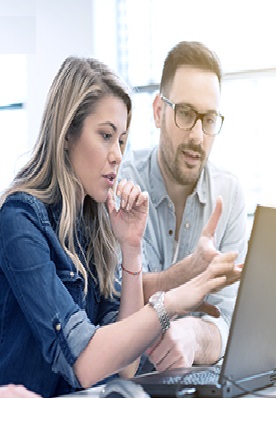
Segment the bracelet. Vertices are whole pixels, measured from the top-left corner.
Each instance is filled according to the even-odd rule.
[[[133,272],[128,270],[124,268],[122,264],[121,265],[122,270],[129,274],[134,276],[138,276],[142,271],[142,266],[140,270],[140,271]]]

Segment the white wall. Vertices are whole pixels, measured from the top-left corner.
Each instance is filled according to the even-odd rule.
[[[116,23],[114,19],[115,9],[115,0],[0,0],[0,54],[9,54],[14,53],[27,54],[27,96],[26,103],[28,136],[27,137],[29,147],[33,146],[37,136],[48,90],[53,79],[64,59],[69,55],[88,56],[94,56],[116,68],[116,40],[114,33]]]
[[[70,55],[89,56],[93,55],[93,46],[92,29],[93,25],[92,12],[92,0],[37,0],[35,9],[36,23],[36,46],[35,53],[28,56],[28,93],[26,105],[28,117],[28,137],[29,145],[32,146],[36,140],[47,94],[50,85],[61,64],[66,57]]]

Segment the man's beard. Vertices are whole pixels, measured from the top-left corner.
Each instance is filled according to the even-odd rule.
[[[163,165],[165,166],[168,174],[178,183],[182,185],[187,185],[196,184],[200,176],[202,170],[205,164],[206,153],[202,149],[201,145],[196,144],[191,141],[187,143],[183,143],[178,146],[175,154],[174,155],[172,142],[168,134],[163,126],[163,133],[162,137],[160,141],[161,147],[161,157]],[[184,162],[183,157],[183,151],[187,150],[191,150],[198,153],[200,156],[200,167],[198,168],[193,167],[185,164],[186,171],[183,167]]]

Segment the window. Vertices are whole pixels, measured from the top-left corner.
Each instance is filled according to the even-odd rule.
[[[26,111],[24,108],[24,104],[26,96],[27,81],[26,72],[26,55],[2,55],[0,57],[0,119],[1,145],[0,168],[0,193],[9,185],[21,163],[22,158],[27,150],[27,124]]]

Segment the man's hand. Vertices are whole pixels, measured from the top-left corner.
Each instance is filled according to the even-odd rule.
[[[215,235],[217,226],[222,213],[222,208],[223,206],[222,201],[222,197],[218,197],[217,199],[215,208],[212,213],[209,219],[202,232],[197,245],[194,252],[191,257],[191,261],[192,265],[191,268],[194,272],[194,276],[198,275],[206,269],[212,260],[219,252],[215,247]]]
[[[194,363],[201,364],[212,364],[218,360],[221,349],[221,343],[220,332],[215,324],[195,317],[185,317],[171,322],[171,326],[167,332],[160,337],[152,347],[148,348],[146,352],[150,360],[154,365],[157,371],[163,371],[174,368],[191,367]]]

